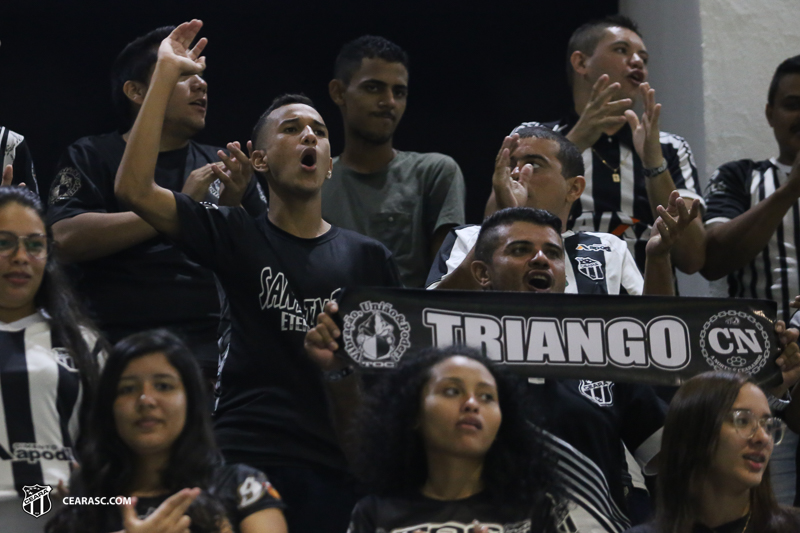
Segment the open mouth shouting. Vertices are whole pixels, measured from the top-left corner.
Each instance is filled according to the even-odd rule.
[[[525,285],[530,292],[551,292],[554,285],[554,278],[550,272],[542,270],[532,270],[527,273],[524,280],[525,281]]]
[[[301,166],[304,170],[309,171],[313,171],[316,169],[317,155],[317,151],[315,147],[308,147],[303,150],[301,157]]]
[[[633,84],[638,86],[645,81],[645,75],[643,71],[639,69],[634,69],[627,77]]]

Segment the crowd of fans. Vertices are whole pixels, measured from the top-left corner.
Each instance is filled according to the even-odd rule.
[[[800,378],[800,351],[790,309],[800,306],[800,254],[800,55],[780,63],[770,86],[765,114],[778,142],[779,156],[766,161],[737,161],[719,167],[703,197],[690,147],[684,138],[659,130],[660,107],[648,79],[648,53],[635,22],[617,15],[578,27],[567,46],[567,70],[575,108],[556,123],[523,122],[501,141],[483,223],[465,224],[465,186],[459,165],[447,155],[396,150],[392,138],[406,108],[410,61],[401,47],[381,37],[363,36],[342,47],[328,91],[343,115],[345,144],[342,154],[332,158],[327,124],[310,99],[300,94],[279,95],[256,121],[251,137],[217,149],[192,140],[206,126],[207,90],[200,20],[155,30],[126,45],[112,67],[113,99],[121,120],[120,131],[79,139],[66,150],[49,191],[40,191],[25,137],[0,126],[3,159],[0,217],[0,529],[10,531],[166,533],[170,532],[530,532],[779,533],[800,531],[795,462],[800,409],[791,392]],[[518,379],[471,347],[428,348],[405,358],[396,371],[366,380],[338,353],[342,347],[337,300],[344,287],[362,286],[675,297],[674,269],[728,280],[728,296],[776,300],[781,384],[764,391],[743,374],[713,372],[695,376],[675,392],[637,383],[564,379]],[[131,499],[116,506],[100,502],[119,495]]]

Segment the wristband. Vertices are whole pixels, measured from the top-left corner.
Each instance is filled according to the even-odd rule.
[[[651,178],[659,175],[667,170],[668,165],[666,159],[663,159],[661,164],[657,167],[653,168],[643,168],[643,175],[647,178]]]
[[[771,394],[767,392],[767,398],[771,409],[775,412],[783,412],[787,408],[791,401],[791,396],[788,390],[782,398],[778,398]]]
[[[323,377],[324,381],[331,382],[336,382],[340,381],[354,373],[355,371],[354,367],[351,364],[341,369],[329,371],[323,373]]]

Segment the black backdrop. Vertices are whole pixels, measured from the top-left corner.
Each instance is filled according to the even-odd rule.
[[[44,2],[31,0],[0,5],[0,123],[28,137],[42,186],[49,184],[58,158],[69,143],[82,136],[109,131],[116,126],[109,98],[108,70],[116,54],[133,38],[159,26],[199,17],[206,23],[201,33],[208,38],[206,78],[209,84],[209,111],[206,129],[198,139],[219,146],[230,140],[246,140],[257,117],[278,93],[302,91],[314,100],[330,128],[334,156],[340,152],[344,143],[340,116],[326,92],[336,54],[342,43],[366,33],[380,34],[402,45],[411,54],[410,103],[394,139],[397,149],[444,152],[456,158],[464,173],[468,186],[467,219],[479,223],[490,185],[494,157],[504,135],[522,120],[554,120],[571,105],[564,72],[565,46],[571,31],[586,20],[617,12],[616,0],[581,0],[465,3],[448,0],[377,2],[330,1],[280,2],[246,0],[234,2],[148,0],[75,2],[66,0]]]

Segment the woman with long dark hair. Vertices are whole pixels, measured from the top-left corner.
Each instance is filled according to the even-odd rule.
[[[91,324],[80,312],[76,300],[54,255],[51,230],[46,224],[43,205],[34,191],[21,187],[1,186],[0,191],[0,383],[2,390],[0,397],[0,491],[0,514],[3,518],[2,529],[17,532],[42,531],[42,523],[33,518],[49,511],[51,504],[48,488],[67,483],[74,460],[73,451],[78,434],[80,405],[89,401],[98,375],[98,354],[102,345]]]
[[[98,384],[96,398],[84,428],[84,443],[80,451],[81,467],[72,483],[71,497],[129,496],[135,499],[135,504],[122,508],[79,505],[66,508],[48,527],[48,531],[69,532],[90,531],[99,533],[119,530],[154,531],[182,531],[205,532],[229,531],[286,533],[280,498],[261,472],[243,465],[223,465],[213,437],[200,370],[192,354],[181,340],[164,329],[130,335],[115,345],[109,356]]]
[[[455,527],[470,527],[475,520],[483,524],[503,524],[506,530],[518,527],[520,531],[555,531],[561,492],[555,472],[553,459],[549,457],[536,429],[527,422],[521,400],[525,395],[518,383],[473,349],[461,346],[445,349],[429,349],[405,361],[396,372],[386,377],[367,398],[356,424],[358,448],[356,471],[370,496],[360,501],[353,512],[350,533],[372,533],[379,531],[428,529],[435,524],[451,523]]]
[[[774,446],[780,443],[785,429],[784,423],[772,415],[765,393],[744,374],[721,372],[709,372],[694,377],[682,385],[672,400],[666,419],[658,463],[659,467],[656,518],[652,523],[636,527],[630,533],[685,533],[708,532],[731,533],[795,533],[800,531],[800,516],[796,510],[778,506],[769,480],[769,462]]]

